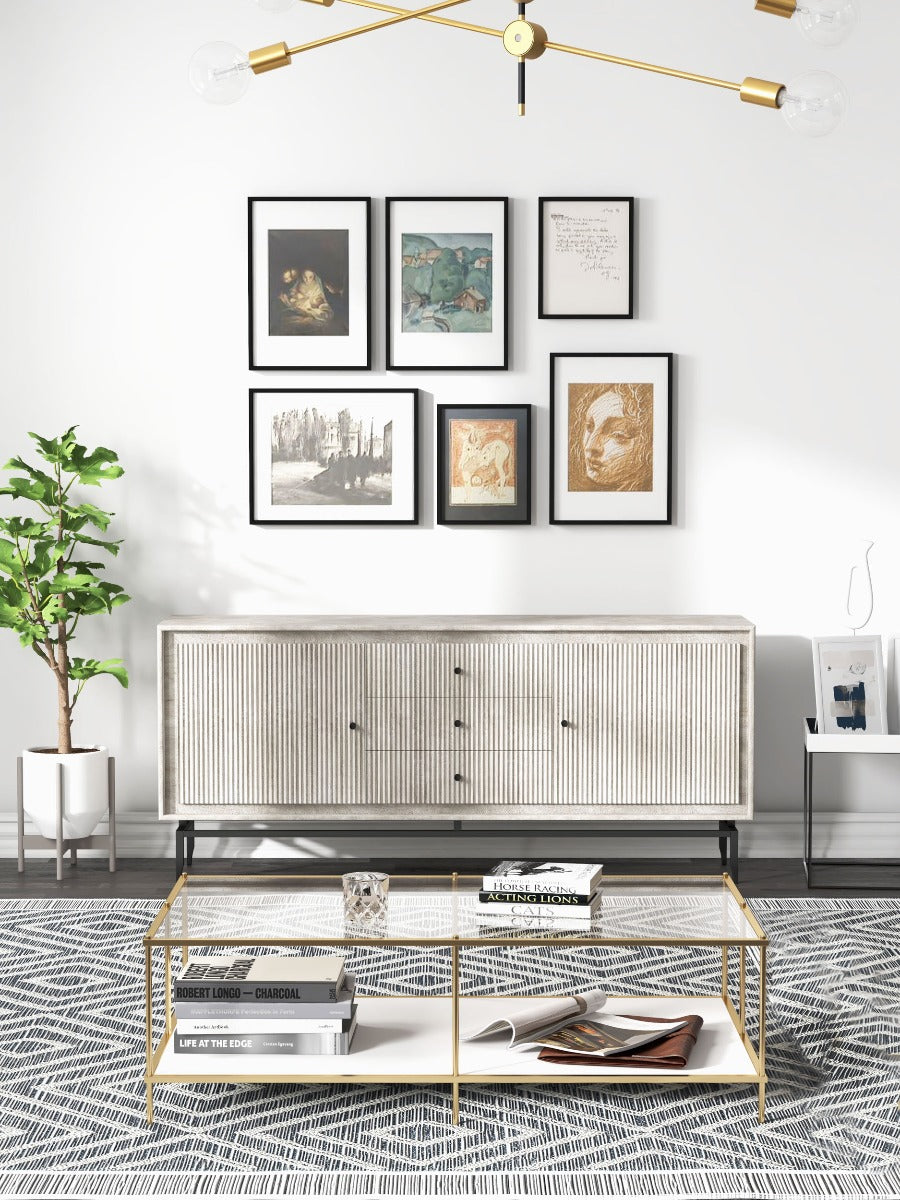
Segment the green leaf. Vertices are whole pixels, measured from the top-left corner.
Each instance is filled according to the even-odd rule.
[[[71,678],[79,680],[87,680],[101,674],[111,675],[117,679],[123,687],[127,688],[129,683],[127,671],[123,664],[123,660],[116,658],[101,661],[94,659],[71,658],[69,670]]]
[[[11,477],[8,486],[0,488],[0,494],[10,495],[17,499],[27,499],[51,508],[56,494],[55,482],[51,480],[45,481],[39,478],[17,477]]]
[[[0,518],[0,528],[14,538],[40,538],[51,533],[55,527],[52,521],[40,521],[16,516],[9,518]]]
[[[74,446],[69,457],[70,469],[77,474],[80,483],[97,487],[103,479],[116,479],[124,473],[123,467],[118,466],[118,457],[113,451],[101,446],[89,453],[84,446]]]
[[[77,513],[84,517],[99,530],[104,531],[108,528],[111,519],[114,514],[105,511],[87,502],[83,502],[72,509],[73,513]]]
[[[16,579],[23,577],[23,567],[15,543],[0,538],[0,571]]]
[[[73,541],[83,544],[97,546],[105,549],[115,557],[118,553],[118,548],[123,543],[121,539],[114,541],[100,540],[79,532],[75,532],[72,536]]]

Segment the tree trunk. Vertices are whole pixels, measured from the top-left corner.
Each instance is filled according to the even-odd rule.
[[[71,732],[72,715],[69,695],[68,660],[65,622],[59,622],[57,626],[57,662],[58,708],[58,754],[71,753],[72,749]]]

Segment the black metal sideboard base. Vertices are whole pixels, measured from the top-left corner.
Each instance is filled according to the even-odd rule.
[[[547,829],[546,825],[517,824],[503,829],[483,829],[476,825],[463,825],[462,821],[443,822],[430,827],[410,827],[399,824],[361,829],[346,826],[304,825],[283,825],[249,828],[244,825],[225,825],[210,829],[198,829],[194,820],[181,820],[176,829],[176,876],[182,874],[186,865],[192,866],[196,838],[245,837],[261,837],[274,834],[285,837],[325,836],[329,838],[388,834],[392,837],[421,837],[430,834],[460,834],[509,840],[511,836],[538,834],[545,838],[567,836],[574,833],[591,834],[600,842],[611,837],[655,836],[682,837],[714,836],[718,838],[720,862],[736,883],[739,876],[739,833],[734,821],[719,821],[717,828],[710,825],[661,827],[648,824],[632,827],[605,828],[594,824],[572,824],[560,829]]]

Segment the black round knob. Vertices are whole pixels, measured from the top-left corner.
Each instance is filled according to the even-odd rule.
[[[454,725],[456,728],[460,728],[464,725],[461,719],[455,719],[454,721]]]
[[[459,666],[455,666],[454,669],[454,674],[459,675],[463,674],[463,669]]]
[[[461,773],[460,775],[458,772],[454,774],[454,779],[457,783],[458,782],[462,781],[463,777]]]
[[[351,730],[356,730],[358,727],[356,722],[352,721],[349,724],[350,731]]]
[[[561,726],[565,728],[569,727],[569,721],[566,719],[562,719],[561,722]]]

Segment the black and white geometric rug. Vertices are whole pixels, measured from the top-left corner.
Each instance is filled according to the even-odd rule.
[[[898,1084],[887,1076],[876,1051],[886,1036],[875,1021],[838,1025],[821,987],[824,948],[815,945],[815,929],[838,925],[844,934],[826,955],[855,974],[893,971],[900,991],[900,900],[756,900],[753,906],[771,939],[808,930],[810,952],[793,954],[771,982],[767,1045],[767,1121],[756,1124],[757,1091],[737,1086],[465,1086],[460,1126],[451,1125],[449,1087],[403,1085],[158,1085],[154,1126],[145,1124],[142,936],[159,905],[153,900],[14,900],[0,904],[0,1196],[446,1196],[752,1198],[900,1197]],[[540,975],[561,989],[598,976],[616,993],[716,991],[721,956],[694,949],[653,953],[623,949],[578,952],[543,950]],[[446,957],[383,948],[366,952],[366,977],[391,991],[446,991]],[[522,951],[503,957],[505,989],[520,994],[535,989],[535,962]],[[466,987],[489,989],[489,980],[474,960]]]

